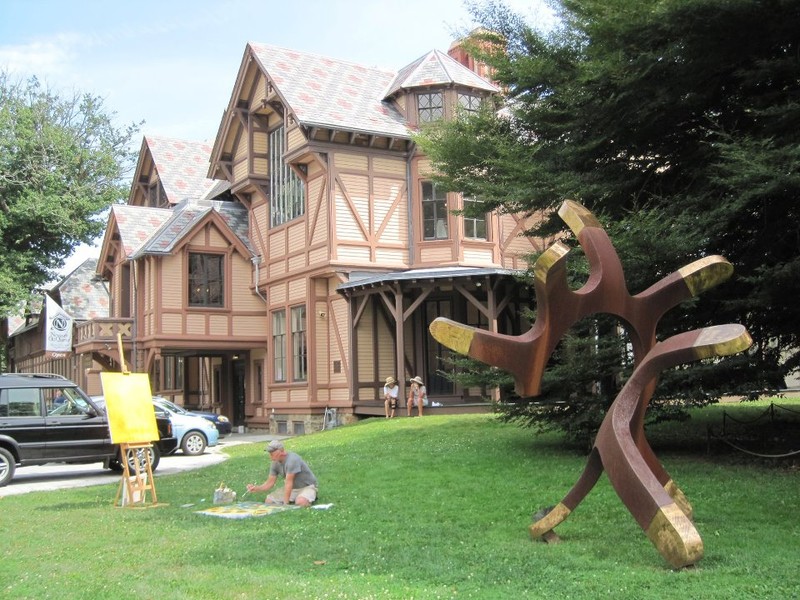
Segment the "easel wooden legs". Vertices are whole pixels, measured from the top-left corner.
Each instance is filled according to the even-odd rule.
[[[123,476],[115,500],[115,506],[122,506],[143,508],[157,506],[157,498],[150,457],[151,443],[121,443],[120,448],[121,461],[123,466]],[[134,473],[131,475],[128,457],[131,453],[136,457],[133,461]],[[148,505],[147,492],[150,491],[150,502]]]

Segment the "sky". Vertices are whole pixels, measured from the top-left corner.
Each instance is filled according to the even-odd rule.
[[[51,90],[70,98],[73,93],[87,93],[103,99],[106,113],[115,113],[118,127],[144,121],[133,145],[138,149],[143,135],[154,135],[213,143],[248,41],[265,43],[395,71],[434,49],[446,51],[454,40],[474,27],[464,0],[279,0],[120,0],[0,0],[0,70],[24,78],[34,75]],[[535,26],[546,27],[553,19],[543,0],[510,0],[506,2]],[[61,272],[69,273],[92,253],[82,247]]]

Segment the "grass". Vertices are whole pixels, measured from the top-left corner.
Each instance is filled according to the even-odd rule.
[[[0,498],[2,545],[0,595],[7,598],[182,599],[273,598],[277,599],[588,598],[768,598],[800,598],[798,491],[798,471],[785,461],[777,468],[719,453],[705,454],[705,424],[720,419],[722,406],[705,408],[690,425],[659,425],[651,433],[658,456],[695,506],[696,525],[705,543],[705,556],[694,568],[672,571],[636,524],[604,477],[558,531],[563,543],[551,545],[530,541],[527,531],[533,511],[560,500],[581,473],[586,457],[563,446],[557,435],[541,435],[499,422],[490,415],[378,419],[290,440],[287,446],[303,455],[321,481],[321,503],[335,503],[329,511],[296,510],[256,519],[228,520],[197,515],[193,510],[211,502],[213,489],[222,481],[242,493],[246,483],[266,479],[267,460],[261,443],[230,447],[228,462],[193,472],[156,478],[158,498],[169,505],[142,510],[113,507],[117,485]]]

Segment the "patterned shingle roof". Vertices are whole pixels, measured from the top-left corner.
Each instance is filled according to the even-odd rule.
[[[168,211],[169,216],[148,238],[140,247],[131,254],[131,258],[155,254],[169,254],[180,244],[186,234],[191,231],[194,227],[212,211],[216,211],[235,235],[242,241],[249,250],[255,254],[248,237],[248,216],[247,209],[239,203],[226,201],[196,200],[188,200]]]
[[[124,205],[114,205],[111,209],[117,226],[125,256],[129,258],[173,215],[173,209],[169,209]]]
[[[89,258],[78,267],[65,277],[52,290],[57,291],[60,297],[61,306],[75,321],[84,321],[99,318],[109,317],[109,293],[100,279],[96,277],[98,258]]]
[[[394,78],[393,72],[293,50],[251,42],[249,45],[264,72],[273,80],[279,92],[300,123],[309,126],[319,126],[408,138],[410,133],[401,114],[387,102],[383,102],[382,92]]]
[[[145,136],[145,143],[151,154],[160,180],[170,203],[174,205],[186,199],[198,199],[207,197],[210,192],[216,195],[224,191],[219,189],[221,182],[206,177],[212,148],[209,144],[163,137]]]
[[[484,79],[445,53],[438,50],[432,50],[399,71],[397,75],[387,87],[383,97],[387,99],[402,89],[409,89],[419,87],[460,85],[471,88],[493,92],[500,92],[499,88]]]

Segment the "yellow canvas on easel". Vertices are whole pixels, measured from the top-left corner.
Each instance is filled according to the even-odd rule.
[[[106,401],[106,409],[112,442],[120,445],[120,452],[123,469],[123,475],[115,502],[117,506],[121,496],[123,506],[147,507],[147,491],[151,493],[152,506],[158,506],[150,459],[151,442],[159,439],[159,435],[148,377],[146,373],[131,373],[126,369],[122,358],[122,373],[103,372],[100,374]],[[135,456],[133,474],[130,471],[128,459],[129,455]],[[120,356],[123,357],[121,337],[117,340],[120,347]],[[139,456],[144,456],[143,466]]]

